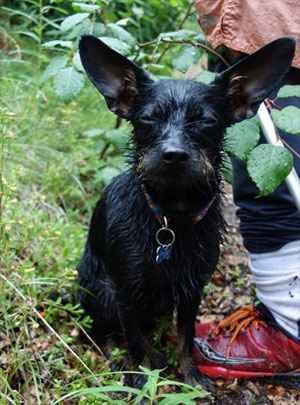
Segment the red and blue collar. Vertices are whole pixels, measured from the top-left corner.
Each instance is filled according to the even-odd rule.
[[[148,204],[148,205],[154,213],[156,217],[161,224],[163,224],[163,218],[165,217],[169,218],[176,217],[181,217],[186,216],[186,215],[177,214],[171,213],[169,213],[156,203],[152,197],[150,195],[147,190],[146,184],[142,182],[142,187],[143,193]],[[214,195],[211,199],[205,206],[193,213],[187,215],[191,220],[192,224],[196,224],[202,220],[206,215],[209,209],[212,205],[216,199],[216,195]]]

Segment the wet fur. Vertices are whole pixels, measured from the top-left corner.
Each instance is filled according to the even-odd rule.
[[[243,76],[249,79],[242,64],[241,74],[229,71],[210,85],[189,81],[168,80],[160,82],[151,81],[145,72],[92,37],[88,36],[81,41],[80,50],[83,64],[90,78],[106,99],[109,109],[132,122],[133,130],[130,159],[131,169],[116,178],[105,188],[93,214],[85,250],[78,266],[79,300],[86,311],[93,319],[93,332],[99,342],[104,344],[106,337],[118,334],[125,336],[129,351],[136,364],[151,364],[151,353],[144,340],[144,335],[152,330],[158,318],[177,312],[180,366],[187,381],[193,384],[202,383],[205,387],[212,388],[195,367],[192,354],[195,320],[204,287],[216,267],[224,224],[221,209],[221,188],[222,142],[226,127],[256,111],[250,94],[243,92]],[[161,226],[144,197],[141,184],[145,182],[152,198],[168,212],[175,212],[184,216],[170,216],[169,226],[175,231],[176,238],[170,260],[157,264],[155,260],[157,245],[155,234]],[[162,164],[162,149],[177,144],[191,156],[188,165],[184,170],[175,167],[171,171]],[[196,225],[192,224],[189,214],[205,206],[215,195],[216,197],[206,216]],[[242,118],[239,105],[235,111],[234,96],[239,100],[244,99]],[[239,77],[238,92],[235,96],[236,81],[234,77]],[[281,72],[271,81],[276,85],[277,76],[285,74]],[[255,59],[250,66],[259,64]],[[267,55],[263,54],[259,59],[264,60]],[[280,65],[277,71],[285,69]],[[102,55],[98,62],[98,52]],[[124,73],[120,67],[124,64]]]

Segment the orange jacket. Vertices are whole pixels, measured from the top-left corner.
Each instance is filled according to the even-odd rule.
[[[240,51],[247,54],[251,54],[267,43],[281,36],[292,36],[296,41],[296,51],[292,66],[300,68],[300,0],[194,0],[198,15],[198,21],[205,33],[208,41],[215,49],[222,45],[236,51]]]

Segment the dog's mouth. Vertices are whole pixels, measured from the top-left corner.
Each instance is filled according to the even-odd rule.
[[[175,176],[173,183],[160,177],[160,178],[151,179],[143,178],[142,185],[143,190],[146,190],[149,195],[152,202],[155,201],[160,207],[171,215],[186,215],[190,216],[199,211],[199,204],[212,201],[217,192],[216,184],[204,184],[200,187],[198,181],[197,184],[189,184],[185,182],[179,183],[177,178]]]
[[[215,183],[215,172],[209,158],[198,151],[197,153],[190,153],[190,157],[188,161],[175,161],[167,162],[162,159],[161,154],[158,150],[149,150],[140,156],[136,169],[138,175],[142,180],[147,182],[152,185],[153,188],[162,191],[172,188],[183,191],[188,189],[199,188],[207,190],[211,189],[211,185]]]
[[[176,166],[172,167],[161,165],[156,166],[152,165],[149,166],[145,165],[142,170],[139,171],[139,175],[143,178],[147,179],[150,183],[160,185],[161,187],[173,185],[174,186],[188,188],[192,187],[196,185],[203,185],[208,184],[212,181],[214,181],[215,173],[208,168],[199,164],[198,166],[194,165],[194,167],[182,167]]]
[[[169,194],[170,190],[174,190],[172,191],[178,196],[187,194],[190,190],[196,190],[200,191],[205,195],[213,195],[215,192],[215,178],[211,178],[210,180],[206,177],[201,176],[197,173],[164,173],[165,174],[160,173],[144,172],[141,177],[142,181],[143,181],[150,185],[152,189],[156,190],[159,194]]]

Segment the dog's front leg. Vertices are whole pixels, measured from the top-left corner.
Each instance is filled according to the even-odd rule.
[[[197,368],[194,359],[193,350],[195,331],[195,321],[200,301],[200,297],[198,296],[188,302],[184,301],[180,302],[177,311],[178,339],[179,364],[186,382],[187,383],[193,386],[200,385],[205,389],[211,392],[215,392],[215,386],[208,378],[200,373]]]
[[[128,304],[123,301],[119,296],[117,302],[118,308],[118,312],[123,333],[126,339],[129,352],[132,358],[137,365],[142,363],[146,354],[145,346],[143,337],[139,326],[135,318],[135,315]]]
[[[119,295],[117,295],[117,301],[118,313],[123,333],[126,339],[128,350],[131,357],[134,362],[134,367],[141,365],[149,369],[151,368],[151,364],[150,360],[147,355],[146,349],[146,345],[139,325],[133,312],[130,307],[124,299]],[[141,375],[136,378],[135,386],[141,389],[146,382],[148,377]]]

